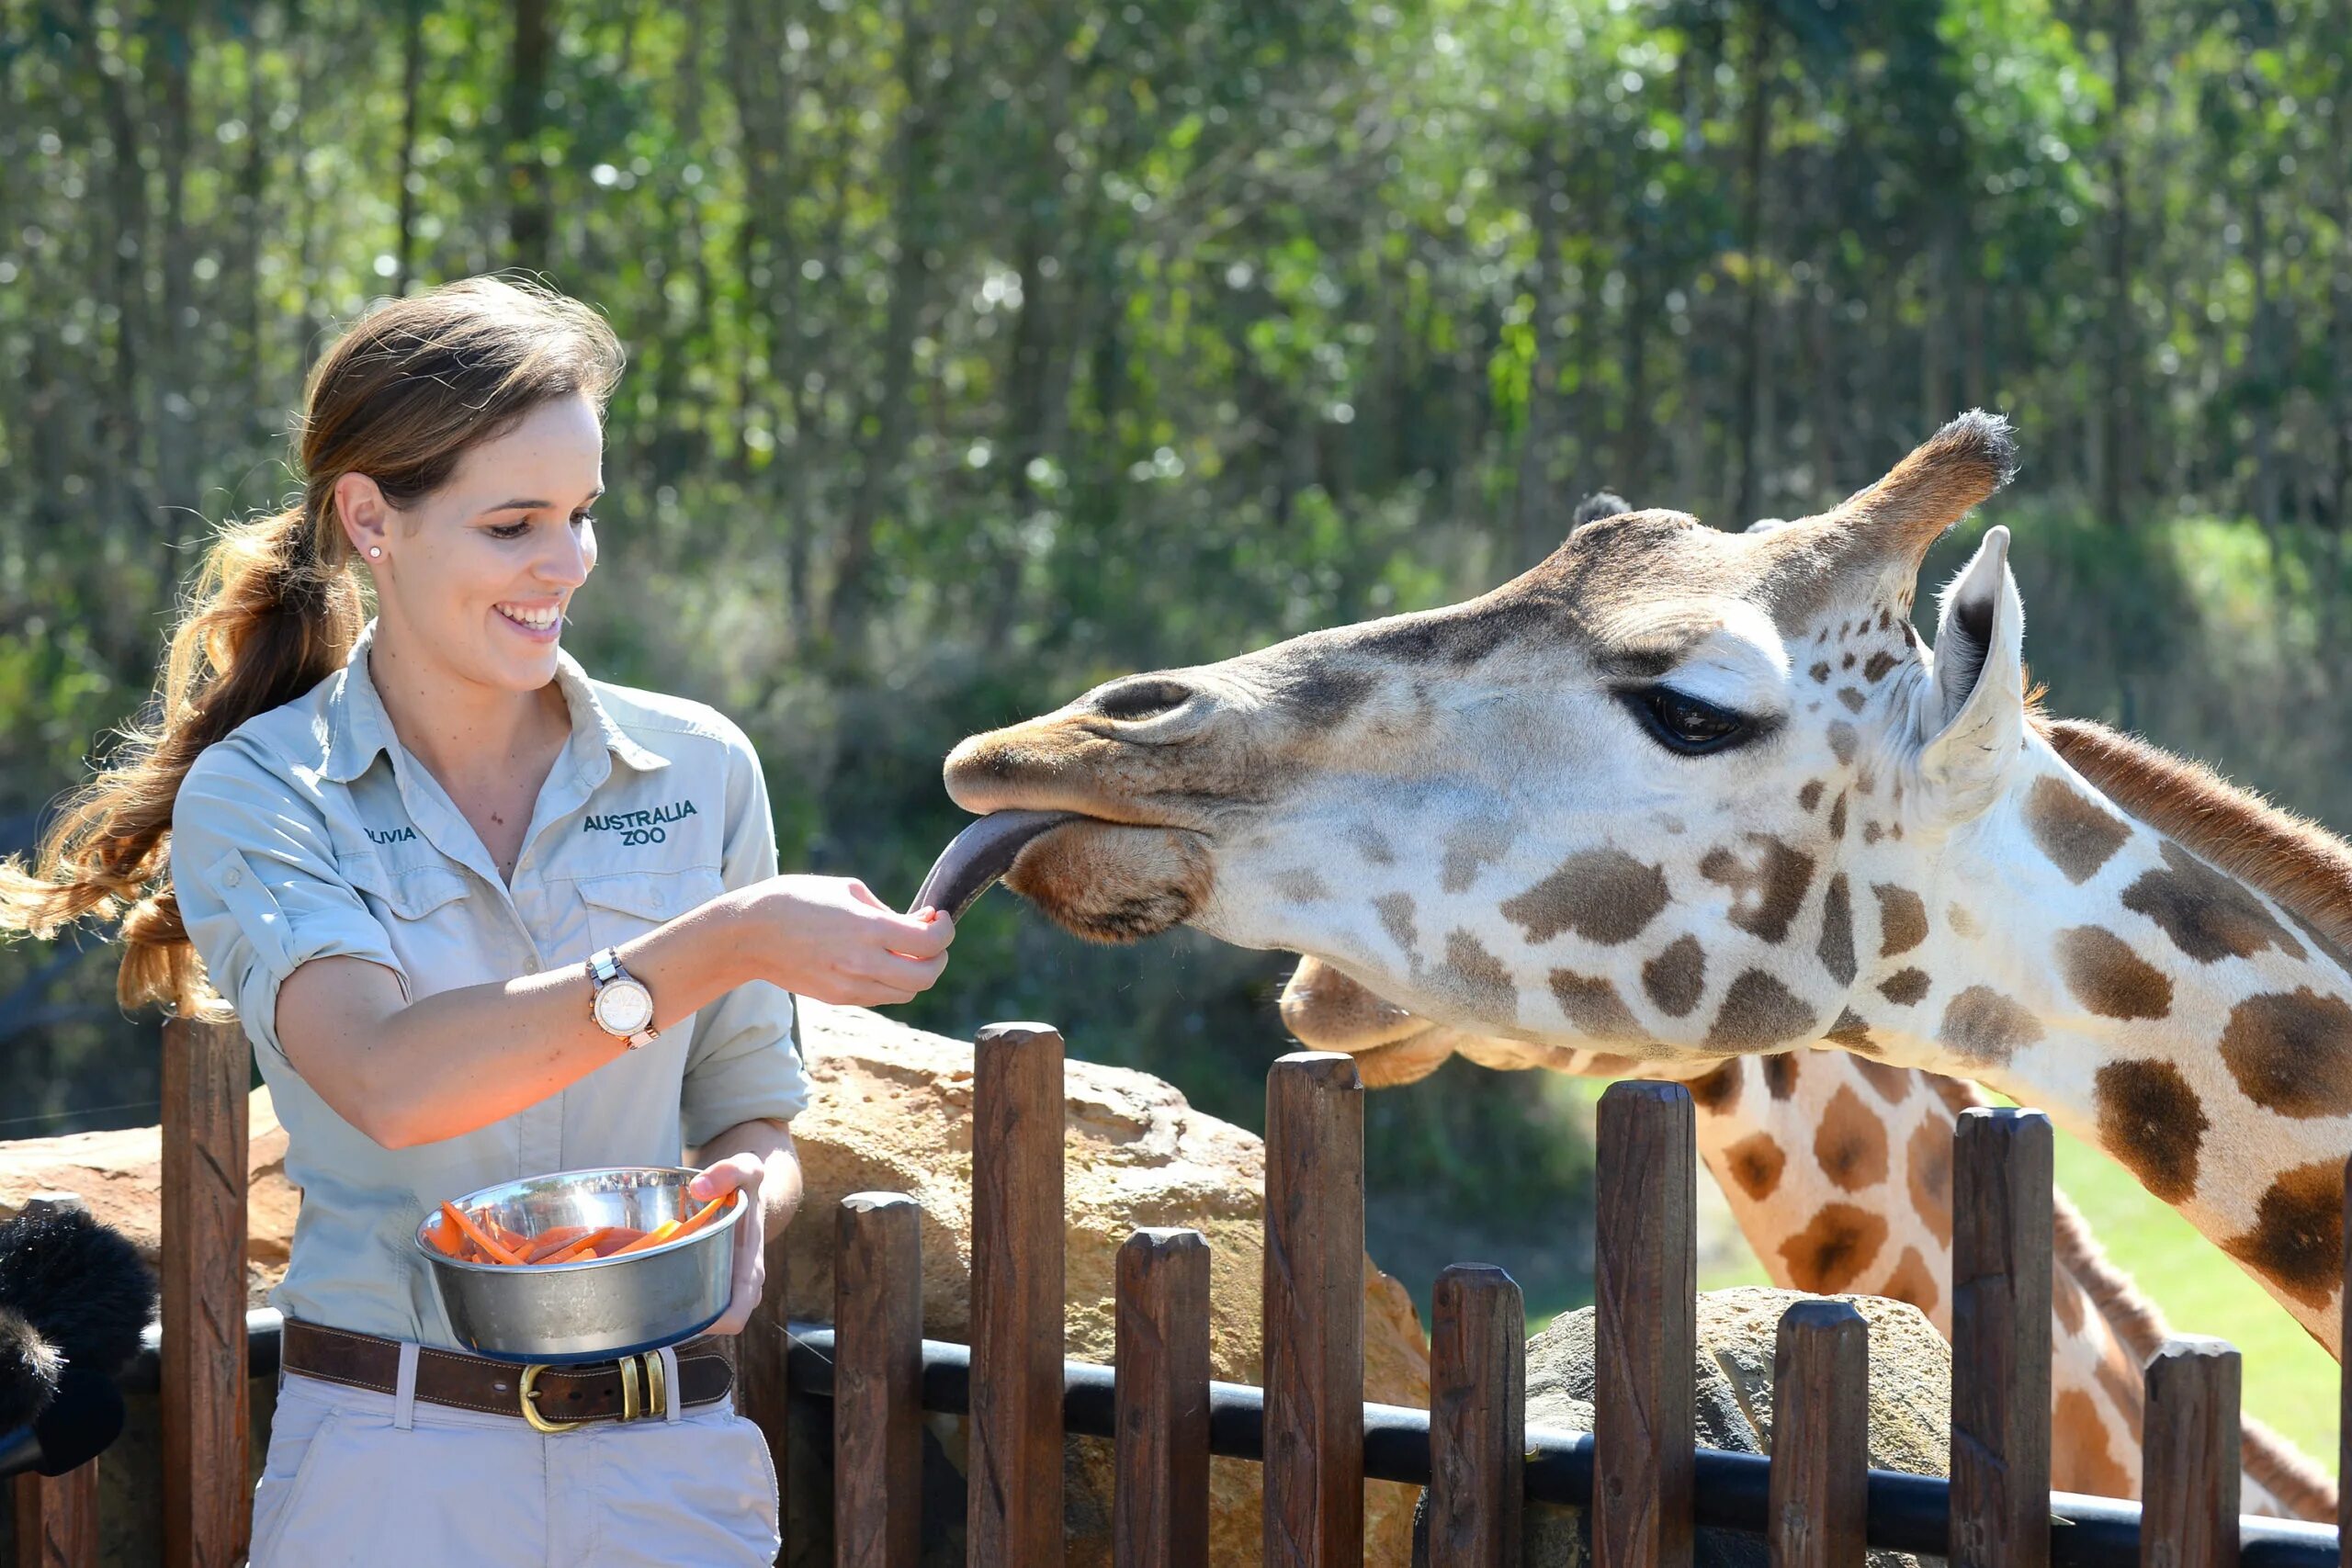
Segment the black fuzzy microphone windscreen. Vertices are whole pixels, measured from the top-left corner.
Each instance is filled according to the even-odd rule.
[[[156,1282],[131,1241],[79,1209],[42,1204],[0,1224],[0,1432],[28,1424],[45,1411],[67,1366],[112,1380],[139,1350],[142,1332],[155,1314]]]

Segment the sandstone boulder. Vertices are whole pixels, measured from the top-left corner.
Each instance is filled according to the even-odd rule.
[[[1193,1110],[1176,1089],[1144,1073],[1070,1060],[1066,1066],[1066,1355],[1109,1364],[1114,1345],[1114,1274],[1117,1248],[1137,1226],[1182,1226],[1203,1232],[1212,1250],[1212,1375],[1230,1382],[1259,1382],[1263,1145],[1257,1136]],[[969,1043],[915,1032],[862,1010],[808,1005],[802,1035],[813,1088],[810,1109],[793,1123],[808,1186],[808,1204],[787,1235],[788,1300],[794,1318],[832,1318],[834,1209],[852,1191],[901,1190],[922,1202],[925,1336],[966,1341],[970,1315],[970,1141],[973,1048]],[[1427,1344],[1406,1290],[1365,1262],[1366,1399],[1427,1408]],[[1065,1474],[1071,1566],[1109,1562],[1110,1444],[1074,1438]],[[1256,1564],[1261,1559],[1259,1466],[1222,1458],[1212,1462],[1212,1562]],[[1376,1482],[1366,1486],[1366,1562],[1402,1563],[1408,1551],[1413,1490]],[[961,1424],[940,1421],[925,1515],[960,1526]],[[809,1517],[831,1483],[815,1443],[796,1443],[794,1484]],[[828,1543],[795,1541],[795,1562],[831,1561]],[[958,1543],[941,1537],[940,1561]]]
[[[1910,1304],[1871,1296],[1838,1296],[1861,1312],[1870,1333],[1869,1463],[1875,1468],[1937,1476],[1947,1474],[1950,1348],[1922,1314]],[[1693,1427],[1700,1446],[1734,1452],[1770,1453],[1772,1424],[1772,1370],[1779,1322],[1790,1304],[1813,1298],[1797,1292],[1758,1287],[1702,1293],[1698,1299]],[[1595,1314],[1589,1306],[1557,1317],[1527,1343],[1527,1427],[1590,1432],[1594,1409]],[[1584,1509],[1530,1504],[1525,1522],[1522,1560],[1527,1568],[1589,1568],[1592,1553],[1589,1516]],[[1702,1529],[1694,1543],[1694,1568],[1765,1568],[1770,1557],[1762,1538]],[[1898,1552],[1873,1551],[1872,1568],[1917,1568],[1917,1560]],[[1416,1562],[1426,1562],[1425,1544],[1416,1540]]]

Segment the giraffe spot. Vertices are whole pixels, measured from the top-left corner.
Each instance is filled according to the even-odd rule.
[[[1840,986],[1851,985],[1857,973],[1850,903],[1847,877],[1841,873],[1832,877],[1825,893],[1822,931],[1815,953],[1826,970]]]
[[[1643,988],[1652,1002],[1669,1017],[1686,1017],[1697,1005],[1703,991],[1705,959],[1703,950],[1695,938],[1685,933],[1642,967]]]
[[[1783,1053],[1764,1057],[1761,1065],[1766,1086],[1771,1099],[1776,1101],[1785,1101],[1794,1093],[1798,1066],[1794,1053]]]
[[[1288,902],[1304,904],[1329,897],[1329,888],[1313,870],[1302,868],[1282,873],[1273,879],[1273,886],[1277,895]]]
[[[1464,892],[1475,883],[1481,866],[1500,860],[1513,840],[1506,824],[1493,821],[1474,821],[1456,825],[1443,837],[1440,885],[1448,895]]]
[[[1799,794],[1798,801],[1802,808],[1809,814],[1815,809],[1825,787],[1823,780],[1815,779],[1807,782]]]
[[[1838,700],[1849,711],[1858,715],[1862,711],[1866,701],[1864,694],[1856,687],[1840,687],[1836,694]]]
[[[1734,1059],[1725,1061],[1706,1074],[1689,1081],[1686,1086],[1697,1109],[1717,1114],[1726,1113],[1736,1106],[1738,1100],[1745,1072],[1745,1062]]]
[[[2138,1492],[2132,1477],[2110,1453],[2109,1429],[2090,1395],[2080,1388],[2067,1388],[2058,1394],[2052,1412],[2051,1450],[2068,1469],[2065,1490],[2112,1498],[2131,1499]]]
[[[1878,821],[1873,819],[1866,822],[1863,833],[1863,840],[1866,844],[1876,844],[1883,835],[1883,830]]]
[[[2292,1168],[2275,1179],[2258,1202],[2254,1229],[2222,1242],[2224,1250],[2297,1302],[2314,1309],[2324,1309],[2335,1299],[2340,1280],[2343,1243],[2344,1170],[2340,1161],[2323,1160]]]
[[[1879,682],[1898,661],[1895,656],[1883,649],[1873,654],[1866,663],[1863,671],[1865,679],[1873,683]]]
[[[1905,1247],[1894,1269],[1875,1293],[1911,1303],[1924,1314],[1932,1315],[1940,1299],[1940,1292],[1935,1276],[1917,1248]]]
[[[2289,918],[2327,963],[2331,964],[2347,978],[2352,978],[2352,954],[2293,910],[2285,910]]]
[[[1889,629],[1891,625],[1891,613],[1888,608],[1882,606],[1876,624],[1878,629],[1883,631]]]
[[[1939,1028],[1938,1042],[1972,1061],[2005,1065],[2018,1048],[2043,1039],[2043,1027],[2029,1010],[1989,987],[1975,986],[1960,992],[1947,1004]]]
[[[2168,840],[2159,846],[2165,868],[2143,873],[2121,896],[2124,906],[2153,919],[2185,954],[2209,964],[2224,956],[2247,957],[2271,945],[2293,959],[2305,957],[2301,944],[2258,899],[2244,887],[2211,868]]]
[[[1973,939],[1983,934],[1983,926],[1972,913],[1956,903],[1949,904],[1946,913],[1947,919],[1956,934],[1965,938]]]
[[[1564,969],[1553,969],[1549,976],[1549,986],[1569,1025],[1589,1038],[1606,1040],[1638,1039],[1644,1032],[1621,998],[1613,984],[1606,977],[1584,976]]]
[[[2061,1327],[2068,1336],[2081,1332],[2085,1320],[2084,1292],[2062,1262],[2053,1267],[2052,1296],[2053,1308]]]
[[[1840,668],[1844,670],[1849,670],[1853,668],[1857,661],[1854,652],[1849,651],[1841,658]]]
[[[1792,849],[1775,836],[1751,833],[1747,838],[1760,850],[1760,860],[1746,860],[1719,846],[1709,851],[1698,866],[1702,877],[1732,889],[1735,897],[1728,917],[1733,924],[1773,943],[1782,941],[1811,882],[1815,863],[1812,856]]]
[[[2061,931],[2055,942],[2061,968],[2069,990],[2091,1013],[2121,1020],[2165,1018],[2171,1010],[2172,983],[2168,977],[2141,958],[2128,944],[2103,927],[2082,926]]]
[[[1384,866],[1393,864],[1396,859],[1395,851],[1388,840],[1375,829],[1362,824],[1348,829],[1347,837],[1368,863]]]
[[[1834,754],[1840,764],[1849,765],[1852,762],[1859,745],[1859,733],[1855,727],[1844,721],[1836,721],[1828,727],[1827,736]]]
[[[1727,1172],[1751,1200],[1761,1201],[1776,1189],[1785,1166],[1785,1154],[1770,1134],[1758,1132],[1730,1145],[1724,1151]]]
[[[1530,944],[1548,942],[1564,931],[1574,931],[1600,945],[1616,945],[1630,940],[1646,927],[1668,902],[1668,887],[1661,866],[1645,864],[1619,849],[1602,849],[1573,853],[1548,877],[1500,905],[1502,915],[1521,927]]]
[[[1844,1009],[1825,1037],[1852,1052],[1876,1052],[1879,1048],[1865,1021],[1850,1009]]]
[[[1906,1174],[1908,1190],[1915,1211],[1943,1247],[1949,1249],[1951,1237],[1951,1171],[1953,1134],[1950,1122],[1932,1116],[1917,1127],[1906,1144]]]
[[[1731,984],[1705,1040],[1708,1046],[1733,1051],[1760,1051],[1810,1036],[1817,1028],[1817,1014],[1774,976],[1754,968],[1743,971]]]
[[[1877,1255],[1889,1231],[1884,1217],[1848,1203],[1825,1204],[1804,1231],[1783,1241],[1778,1251],[1788,1265],[1792,1283],[1800,1290],[1819,1295],[1844,1292]]]
[[[1446,958],[1437,976],[1440,985],[1447,985],[1465,1000],[1474,1013],[1516,1015],[1518,992],[1506,966],[1478,942],[1473,933],[1458,929],[1447,934]]]
[[[2041,852],[2077,886],[2096,874],[2129,836],[2130,828],[2110,812],[2082,795],[2058,776],[2051,775],[2039,779],[2029,795],[2024,813],[2028,829]]]
[[[1834,801],[1827,820],[1828,830],[1833,840],[1842,840],[1845,834],[1848,818],[1847,805],[1848,799],[1846,792],[1841,791]]]
[[[1809,672],[1813,680],[1818,683],[1826,683],[1832,673],[1831,667],[1826,661],[1816,661],[1810,669]]]
[[[2098,1070],[2094,1089],[2098,1140],[2103,1149],[2127,1168],[2151,1194],[2166,1202],[2185,1202],[2195,1191],[2203,1134],[2211,1125],[2192,1088],[2174,1063],[2154,1059],[2128,1059],[2109,1063]]]
[[[1926,940],[1929,930],[1922,898],[1915,892],[1893,884],[1872,884],[1872,891],[1879,904],[1881,932],[1880,957],[1890,957],[1910,950]]]
[[[2267,993],[2247,998],[2233,1008],[2220,1041],[2220,1052],[2240,1089],[2258,1105],[2299,1120],[2352,1112],[2352,1009],[2344,1000],[2299,987],[2293,993]]]
[[[1850,1192],[1883,1182],[1888,1171],[1888,1145],[1883,1123],[1849,1087],[1840,1086],[1822,1113],[1813,1146],[1821,1171],[1838,1188]]]
[[[1414,919],[1415,902],[1409,894],[1400,892],[1375,897],[1373,906],[1385,931],[1407,955],[1418,956],[1418,935]]]
[[[1892,1002],[1905,1006],[1915,1005],[1926,997],[1931,986],[1931,977],[1927,972],[1917,967],[1907,967],[1888,977],[1878,987],[1880,993]]]
[[[1851,1065],[1857,1073],[1871,1085],[1877,1094],[1890,1104],[1900,1104],[1907,1098],[1913,1084],[1912,1070],[1853,1056]]]

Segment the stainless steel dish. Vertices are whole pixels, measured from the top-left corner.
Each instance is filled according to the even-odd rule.
[[[506,1360],[560,1364],[611,1359],[679,1342],[711,1325],[729,1304],[737,1229],[746,1207],[739,1198],[708,1225],[683,1240],[618,1258],[523,1268],[461,1261],[444,1255],[425,1237],[444,1221],[437,1207],[419,1225],[412,1239],[427,1265],[457,1339],[479,1354]],[[563,1225],[625,1225],[647,1230],[700,1209],[685,1190],[698,1171],[689,1168],[625,1167],[552,1173],[486,1188],[451,1201],[469,1214],[486,1213],[510,1229],[533,1237]]]

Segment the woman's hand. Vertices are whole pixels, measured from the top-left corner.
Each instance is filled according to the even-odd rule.
[[[729,1303],[724,1314],[705,1332],[715,1337],[740,1333],[763,1298],[764,1288],[764,1249],[771,1230],[781,1231],[799,1200],[798,1181],[787,1179],[777,1191],[775,1177],[797,1179],[797,1155],[786,1133],[781,1150],[765,1163],[753,1152],[733,1154],[704,1168],[688,1186],[688,1196],[697,1205],[728,1191],[741,1191],[747,1211],[735,1225],[735,1248]],[[780,1205],[785,1212],[771,1218],[768,1206]]]
[[[911,916],[895,913],[856,880],[795,874],[770,878],[736,895],[756,965],[763,976],[792,993],[835,1004],[875,1006],[907,1002],[934,983],[944,967],[956,926],[945,911],[927,910]]]

